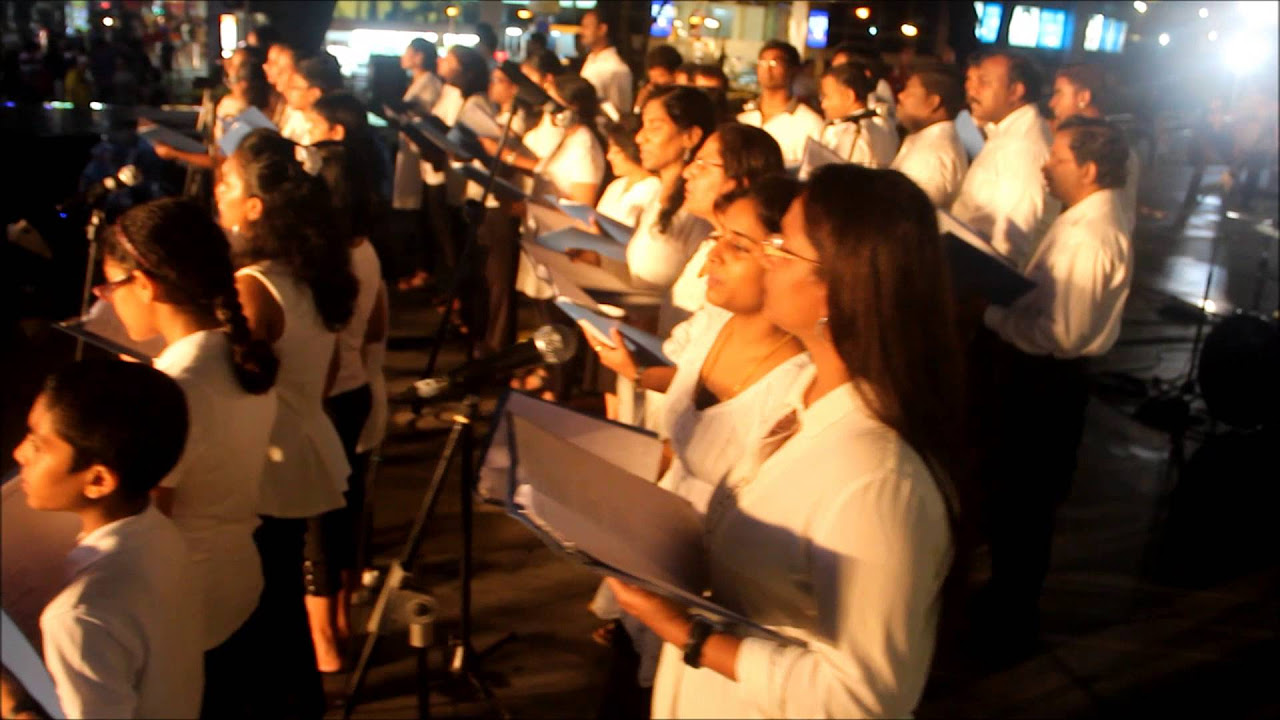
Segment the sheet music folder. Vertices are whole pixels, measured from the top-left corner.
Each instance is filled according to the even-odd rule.
[[[733,624],[744,632],[790,644],[803,644],[714,602],[709,596],[709,568],[703,545],[703,518],[686,500],[558,435],[557,427],[525,417],[508,408],[504,417],[509,448],[513,448],[506,497],[506,512],[522,523],[552,549],[598,573],[635,584]]]
[[[614,343],[609,333],[610,328],[616,327],[622,336],[624,345],[639,366],[650,367],[664,366],[668,367],[675,364],[662,352],[662,339],[651,333],[646,332],[577,303],[567,297],[562,296],[555,299],[555,304],[574,321],[584,321],[591,330],[593,341],[614,347]]]
[[[1035,287],[1034,283],[1011,266],[1006,259],[999,255],[985,238],[975,230],[945,211],[938,209],[937,214],[940,231],[946,241],[946,248],[955,292],[962,296],[977,295],[998,306],[1009,306]]]
[[[806,140],[800,164],[797,169],[797,178],[802,181],[807,179],[820,167],[830,164],[840,164],[848,162],[832,150],[810,136]]]
[[[208,152],[205,145],[183,133],[158,124],[145,124],[138,127],[137,132],[138,136],[154,148],[155,143],[162,143],[182,152],[201,154]]]

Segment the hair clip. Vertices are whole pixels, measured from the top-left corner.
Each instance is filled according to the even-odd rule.
[[[320,172],[323,164],[323,159],[319,150],[313,146],[296,145],[295,150],[295,158],[307,174],[314,176]]]

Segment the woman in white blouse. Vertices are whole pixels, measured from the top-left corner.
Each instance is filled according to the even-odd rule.
[[[323,406],[337,346],[337,334],[351,319],[358,289],[347,244],[335,232],[328,189],[300,163],[297,145],[267,130],[250,132],[239,148],[223,164],[215,194],[220,224],[227,230],[237,266],[237,287],[254,336],[270,342],[280,360],[278,383],[279,409],[271,434],[271,447],[259,497],[259,514],[264,517],[257,536],[264,569],[265,585],[261,604],[273,627],[284,636],[272,647],[292,704],[291,712],[322,711],[323,693],[302,600],[303,542],[307,519],[343,506],[349,468],[340,439]]]
[[[712,598],[763,625],[800,642],[792,644],[713,624],[664,598],[610,579],[620,604],[665,640],[654,690],[653,717],[906,717],[916,709],[932,658],[942,588],[952,562],[956,504],[951,487],[960,418],[958,367],[936,359],[960,357],[944,250],[927,196],[901,174],[849,165],[823,166],[783,219],[781,232],[760,246],[765,267],[765,316],[803,341],[815,364],[794,383],[787,406],[758,425],[768,428],[714,492],[705,520]]]
[[[166,198],[138,206],[123,214],[107,236],[103,249],[103,272],[108,281],[98,292],[112,304],[131,339],[141,340],[160,335],[166,346],[153,363],[181,385],[187,402],[190,438],[178,463],[153,492],[157,507],[172,518],[189,547],[193,577],[202,589],[205,690],[202,717],[253,714],[252,699],[270,687],[258,685],[253,666],[264,640],[262,623],[250,623],[263,587],[263,574],[253,535],[258,525],[257,498],[278,402],[273,388],[279,363],[269,345],[252,337],[237,294],[227,238],[202,206],[187,199]],[[198,609],[191,609],[193,619],[202,617]]]
[[[607,141],[606,159],[615,178],[605,189],[596,205],[597,212],[632,228],[636,226],[645,208],[657,200],[661,187],[661,181],[658,176],[644,168],[641,162],[635,136],[639,128],[639,117],[625,114],[619,121],[610,123],[604,128]]]
[[[552,123],[563,131],[549,153],[541,157],[509,149],[504,151],[503,162],[534,174],[535,193],[558,197],[582,204],[594,206],[604,177],[605,161],[602,138],[596,124],[600,113],[599,100],[593,86],[580,76],[564,74],[544,84],[544,88],[554,101],[565,108],[551,115]]]

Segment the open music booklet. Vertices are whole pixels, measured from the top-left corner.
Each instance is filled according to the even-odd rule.
[[[553,300],[557,307],[574,321],[584,321],[592,343],[600,343],[614,348],[614,342],[609,332],[609,328],[616,328],[622,337],[624,345],[638,366],[648,367],[671,366],[675,364],[662,351],[662,338],[622,322],[599,311],[599,308],[581,304],[568,297],[562,295]]]
[[[662,449],[660,440],[647,431],[586,415],[516,392],[509,392],[499,408],[480,474],[490,496],[554,550],[598,573],[646,588],[738,626],[745,632],[789,643],[800,642],[751,621],[735,611],[717,604],[709,593],[709,570],[703,544],[703,518],[686,500],[656,485]]]
[[[848,162],[832,150],[810,136],[806,140],[800,164],[797,169],[797,179],[805,181],[819,168],[829,164],[839,164]]]
[[[164,340],[157,335],[155,339],[139,342],[129,338],[119,318],[110,303],[100,300],[93,304],[85,315],[60,322],[53,323],[53,327],[114,355],[123,355],[148,364],[164,349]]]
[[[1007,259],[1000,255],[978,231],[959,220],[946,211],[937,210],[939,230],[946,242],[946,247],[955,293],[962,296],[979,295],[995,305],[1009,306],[1035,287],[1034,283],[1010,265]]]

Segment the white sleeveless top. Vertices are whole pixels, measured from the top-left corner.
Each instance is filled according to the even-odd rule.
[[[696,391],[703,366],[710,351],[732,314],[709,306],[706,311],[696,313],[689,321],[689,343],[676,361],[677,368],[665,396],[659,434],[669,439],[674,458],[658,484],[688,500],[700,512],[705,512],[716,486],[741,460],[750,442],[761,436],[766,428],[757,427],[761,418],[773,418],[786,401],[790,390],[801,372],[812,364],[809,354],[802,352],[780,364],[735,396],[699,411],[695,404]]]
[[[323,409],[324,384],[337,335],[324,327],[307,286],[286,270],[273,263],[266,262],[240,269],[237,275],[251,275],[261,281],[281,306],[285,320],[283,333],[273,346],[280,363],[276,388],[280,406],[271,433],[271,445],[260,491],[258,512],[263,515],[286,518],[307,518],[342,506],[350,470],[339,436]]]
[[[260,484],[277,409],[277,397],[274,389],[257,396],[242,389],[231,366],[228,335],[219,329],[195,332],[169,345],[154,361],[154,366],[174,378],[183,389],[188,408],[190,438],[199,438],[199,442],[188,442],[177,464],[160,484],[174,491],[171,518],[186,541],[189,551],[190,579],[202,587],[204,602],[203,650],[220,645],[246,621],[257,605],[264,584],[259,556],[252,535],[259,523],[258,510]]]
[[[351,266],[359,287],[351,321],[338,333],[338,370],[333,386],[329,393],[329,397],[361,387],[370,381],[362,353],[370,316],[374,307],[381,282],[381,270],[378,256],[370,241],[366,240],[357,247],[351,249]]]

